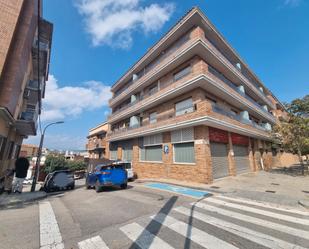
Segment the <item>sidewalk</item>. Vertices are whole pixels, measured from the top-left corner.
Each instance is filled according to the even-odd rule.
[[[8,194],[10,195],[4,194],[0,195],[0,209],[2,208],[9,207],[20,204],[25,203],[31,202],[33,201],[42,199],[46,197],[47,196],[46,192],[40,191],[30,192],[31,186],[32,185],[25,185],[21,194]],[[36,188],[36,190],[38,190],[40,186],[39,183]]]
[[[195,183],[170,179],[137,179],[135,183],[154,182],[159,182],[188,187],[201,190],[205,190],[214,194],[222,194],[228,196],[237,198],[238,197],[262,202],[266,202],[278,206],[291,207],[309,211],[309,176],[293,176],[286,174],[282,174],[274,172],[269,172],[261,171],[259,172],[248,173],[232,177],[228,177],[217,180],[210,184]]]

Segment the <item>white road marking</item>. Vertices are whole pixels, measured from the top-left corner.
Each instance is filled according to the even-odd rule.
[[[288,222],[296,223],[304,225],[309,225],[309,220],[299,218],[277,213],[263,210],[255,208],[227,202],[212,198],[208,198],[204,201],[202,202],[207,203],[208,202],[218,204],[220,205],[238,209],[241,210],[259,214],[270,217],[275,218],[281,220],[290,221]]]
[[[56,218],[51,205],[49,201],[39,202],[40,225],[40,248],[43,249],[64,249],[64,244],[63,244],[61,235]]]
[[[78,243],[78,245],[79,249],[109,249],[107,245],[105,243],[101,238],[100,236],[95,236],[95,237],[88,239],[85,240]]]
[[[140,247],[143,249],[173,249],[173,247],[168,244],[158,237],[148,231],[137,223],[131,223],[120,228],[121,231],[130,239]]]
[[[247,239],[264,246],[274,249],[306,249],[304,248],[276,238],[269,235],[258,232],[238,225],[224,220],[220,219],[195,211],[191,215],[191,210],[187,208],[181,207],[177,207],[179,208],[172,209],[178,212],[190,217],[191,216],[194,218],[202,221],[234,234],[240,237]]]
[[[276,223],[266,220],[235,212],[235,211],[226,210],[219,207],[208,205],[204,203],[192,203],[190,204],[208,211],[214,212],[230,217],[247,222],[266,227],[286,233],[296,236],[305,238],[309,238],[309,232],[304,230],[299,229],[284,225]]]
[[[217,198],[234,201],[239,203],[250,204],[263,207],[270,208],[281,211],[284,211],[288,213],[294,214],[298,214],[309,217],[309,212],[299,210],[290,208],[282,208],[275,206],[271,204],[254,201],[245,199],[234,198],[226,196],[216,196]]]
[[[183,222],[173,218],[173,217],[161,213],[154,216],[151,216],[152,219],[174,231],[180,234],[198,244],[205,248],[214,249],[234,249],[238,248],[218,238],[203,231]],[[187,232],[187,231],[190,231],[189,238]]]

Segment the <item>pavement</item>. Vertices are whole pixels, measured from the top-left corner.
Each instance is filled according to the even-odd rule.
[[[84,188],[80,180],[80,185],[74,191],[59,192],[44,199],[21,207],[17,206],[13,208],[0,210],[0,248],[7,249],[49,249],[53,248],[80,249],[114,249],[137,248],[141,249],[158,248],[190,248],[195,249],[206,248],[225,248],[229,249],[242,248],[258,249],[275,248],[308,248],[309,242],[309,212],[294,208],[276,207],[270,203],[251,200],[219,193],[210,193],[206,191],[180,187],[171,184],[129,183],[128,189],[124,190],[109,187],[100,193]]]
[[[300,209],[309,208],[308,201],[309,203],[309,176],[297,176],[286,173],[280,173],[276,170],[273,172],[268,172],[262,171],[242,174],[235,177],[227,177],[216,180],[211,184],[194,183],[169,179],[139,179],[135,182],[138,184],[145,184],[151,182],[157,182],[171,184],[177,186],[183,186],[200,190],[208,191],[208,192],[216,194],[223,194],[227,196],[231,196],[249,199],[262,202],[268,202],[274,205],[297,208]]]
[[[40,191],[30,192],[31,188],[31,185],[24,185],[22,194],[14,193],[9,194],[3,193],[0,197],[0,209],[3,208],[10,208],[16,205],[19,205],[39,200],[44,198],[48,196],[47,195],[45,191]],[[38,183],[36,187],[36,191],[37,190],[42,186]]]

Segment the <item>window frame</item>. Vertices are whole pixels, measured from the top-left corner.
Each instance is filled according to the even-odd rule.
[[[196,165],[195,148],[195,142],[193,141],[188,141],[184,142],[181,142],[173,143],[173,164],[177,164],[190,165]],[[194,162],[177,162],[176,159],[176,155],[175,144],[177,148],[177,144],[178,145],[180,144],[193,144],[193,154]]]

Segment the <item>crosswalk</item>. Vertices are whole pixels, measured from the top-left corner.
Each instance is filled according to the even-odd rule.
[[[190,246],[187,244],[182,246],[182,248],[205,248],[213,249],[256,248],[289,249],[302,249],[309,248],[309,212],[272,206],[268,204],[249,200],[223,196],[213,196],[202,200],[172,208],[167,214],[163,212],[149,216],[146,221],[135,221],[119,227],[119,232],[123,234],[132,244],[124,244],[131,249],[133,244],[143,249],[166,249],[179,248],[179,241],[170,238],[182,238],[185,242],[190,241]],[[79,249],[101,249],[115,248],[110,238],[104,237],[103,233],[102,237],[98,236],[79,242],[78,245]],[[151,224],[159,227],[157,231],[152,231]],[[120,248],[126,248],[125,245]]]

